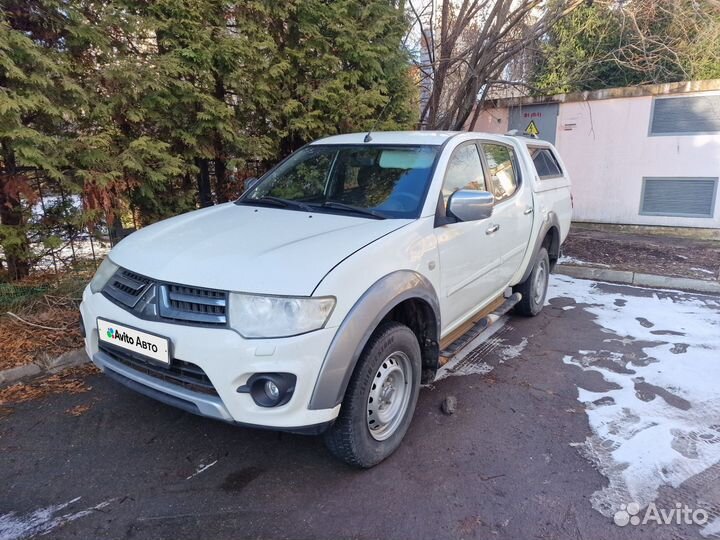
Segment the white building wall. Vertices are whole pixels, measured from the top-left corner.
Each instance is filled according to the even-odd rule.
[[[560,103],[556,143],[573,181],[574,220],[591,222],[688,227],[720,228],[720,194],[716,194],[714,218],[698,218],[640,215],[640,207],[643,177],[720,177],[720,134],[671,136],[648,136],[653,96],[633,97]]]
[[[643,178],[720,178],[720,132],[698,135],[649,136],[653,99],[702,95],[717,95],[720,91],[720,79],[603,90],[585,93],[560,95],[543,98],[511,98],[488,102],[473,126],[469,121],[466,129],[480,132],[505,133],[509,128],[510,107],[530,107],[545,103],[559,103],[555,142],[573,179],[574,221],[661,226],[711,228],[720,229],[720,187],[715,195],[713,217],[654,216],[640,214]],[[685,125],[690,121],[692,117],[684,117]]]

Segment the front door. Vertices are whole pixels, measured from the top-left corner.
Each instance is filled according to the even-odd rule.
[[[492,231],[488,232],[492,218],[476,221],[449,223],[435,228],[440,262],[441,296],[441,319],[448,322],[443,327],[448,331],[452,330],[474,313],[484,301],[489,301],[499,286],[500,247],[496,236]],[[479,145],[471,141],[458,146],[454,151],[448,163],[442,190],[441,212],[445,215],[448,199],[453,192],[460,189],[467,190],[487,191],[488,187],[482,164]]]

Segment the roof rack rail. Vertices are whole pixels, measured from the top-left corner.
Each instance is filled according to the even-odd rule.
[[[525,132],[521,132],[517,129],[512,129],[505,133],[505,135],[510,136],[516,136],[529,138],[534,139],[538,139],[537,135]]]

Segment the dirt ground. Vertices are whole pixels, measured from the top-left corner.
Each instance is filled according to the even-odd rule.
[[[720,280],[720,242],[716,241],[641,234],[626,232],[606,232],[573,224],[569,235],[562,248],[565,262],[569,264],[588,264],[620,270],[707,280]]]

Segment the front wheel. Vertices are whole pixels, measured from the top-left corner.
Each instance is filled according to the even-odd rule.
[[[515,311],[521,315],[530,316],[535,316],[541,311],[545,301],[548,287],[550,269],[549,258],[547,250],[543,246],[537,254],[532,271],[526,280],[513,288],[514,292],[521,292],[522,298],[515,307]]]
[[[406,326],[396,322],[389,322],[381,325],[369,340],[359,360],[351,379],[337,420],[325,434],[325,443],[332,454],[351,465],[366,468],[376,465],[395,451],[400,444],[410,424],[419,393],[422,364],[420,348],[415,334]]]

